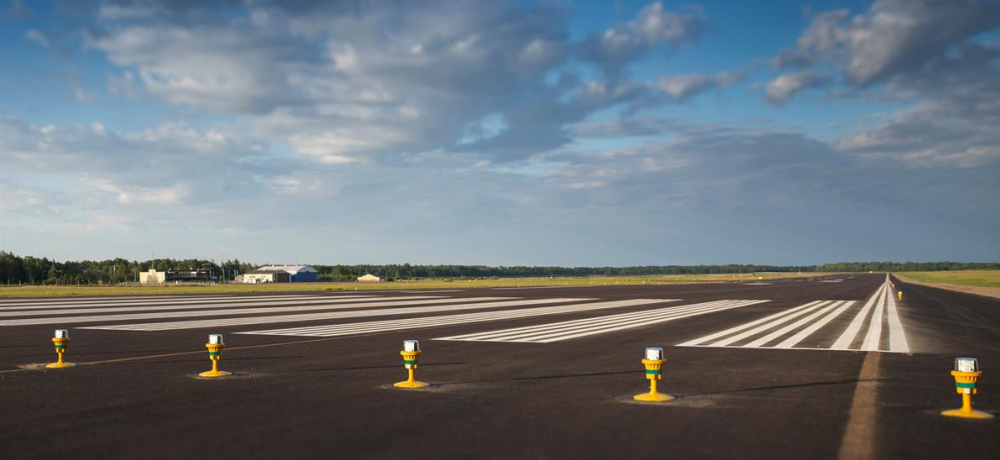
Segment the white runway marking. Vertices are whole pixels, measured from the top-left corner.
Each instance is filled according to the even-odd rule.
[[[816,332],[857,305],[857,301],[815,301],[744,324],[683,343],[677,346],[710,347],[845,350],[906,353],[910,352],[892,293],[887,280],[864,304],[836,340],[826,346],[822,343],[804,347],[800,345]],[[866,320],[869,326],[858,346],[853,347]],[[887,348],[882,346],[884,331],[889,337]],[[888,319],[883,321],[883,315]]]
[[[485,309],[553,303],[580,302],[594,299],[576,298],[553,298],[547,299],[512,300],[492,302],[434,306],[340,312],[330,312],[307,314],[198,320],[134,324],[83,327],[82,329],[120,330],[143,331],[154,331],[188,329],[215,327],[240,326],[254,324],[267,324],[349,318],[386,316],[444,312],[479,309]],[[478,298],[446,299],[450,302],[462,301],[471,302],[483,299],[502,299],[504,298],[487,297]],[[375,306],[370,304],[360,306]],[[435,303],[444,303],[443,300]]]
[[[537,286],[515,287],[510,287],[492,288],[492,290],[516,290],[539,289],[554,289],[563,288],[586,287],[592,287],[592,285],[569,285],[567,286]]]
[[[415,318],[398,320],[329,325],[244,332],[237,334],[325,337],[352,335],[435,327],[450,325],[525,318],[538,316],[634,306],[675,301],[675,299],[635,299],[631,300],[611,301],[560,306],[455,315]]]
[[[664,322],[767,302],[767,300],[723,300],[689,305],[668,307],[659,309],[615,315],[508,329],[438,338],[434,340],[534,343],[549,343],[656,324]]]
[[[128,301],[100,301],[39,303],[21,304],[6,304],[0,307],[0,311],[17,310],[40,310],[54,308],[89,308],[99,306],[129,306],[146,305],[169,304],[173,305],[182,304],[209,304],[231,302],[251,303],[256,302],[264,302],[282,300],[290,301],[300,299],[321,299],[325,297],[317,296],[290,295],[286,296],[251,296],[229,297],[188,298],[174,299],[156,299]],[[330,296],[325,298],[343,298]]]
[[[887,286],[883,284],[876,292],[866,303],[862,309],[858,313],[846,329],[830,348],[836,350],[848,350],[861,328],[864,321],[875,302],[880,297]]]
[[[223,295],[210,296],[208,295],[140,295],[138,296],[111,296],[53,297],[19,298],[10,298],[0,299],[0,305],[11,303],[34,303],[57,302],[86,302],[119,301],[155,299],[201,298],[225,297]]]
[[[81,308],[45,310],[10,311],[0,311],[0,317],[38,316],[53,315],[71,315],[91,313],[113,313],[135,311],[162,311],[203,309],[201,310],[222,309],[241,307],[257,307],[281,305],[294,306],[321,304],[332,304],[352,302],[370,302],[392,300],[410,300],[433,299],[442,298],[438,296],[402,296],[389,298],[378,296],[345,296],[343,297],[309,300],[290,299],[281,301],[271,302],[208,304],[167,305],[89,308]]]
[[[8,320],[0,321],[0,326],[14,326],[48,324],[66,324],[89,323],[111,321],[122,321],[190,317],[219,316],[231,316],[253,314],[321,310],[346,309],[364,307],[377,307],[411,305],[422,305],[436,303],[455,303],[471,301],[484,301],[501,299],[497,297],[483,297],[479,298],[455,299],[409,300],[400,300],[376,302],[336,304],[255,308],[215,310],[203,310],[163,312],[111,315],[83,316],[67,316],[51,318],[37,318]]]
[[[910,352],[908,344],[897,309],[895,297],[890,289],[888,296],[887,310],[887,320],[889,328],[890,350],[906,353]],[[887,282],[889,281],[887,274]]]

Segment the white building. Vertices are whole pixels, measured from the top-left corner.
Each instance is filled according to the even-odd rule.
[[[290,274],[283,270],[257,270],[242,275],[241,282],[250,284],[269,283],[285,283],[290,281]]]
[[[200,269],[194,270],[175,270],[159,271],[152,267],[148,272],[140,272],[139,277],[140,284],[153,285],[157,285],[171,282],[176,283],[198,283],[213,282],[217,280],[213,271]]]
[[[152,268],[147,272],[141,272],[139,275],[141,284],[161,284],[165,282],[167,273],[165,272],[159,272],[154,269],[156,268]]]
[[[383,279],[379,277],[371,274],[365,274],[365,275],[358,277],[357,280],[359,282],[381,282]]]
[[[318,271],[313,267],[306,265],[267,265],[258,268],[253,272],[265,272],[282,271],[288,273],[290,282],[316,282],[318,279]],[[276,283],[281,281],[272,281]]]

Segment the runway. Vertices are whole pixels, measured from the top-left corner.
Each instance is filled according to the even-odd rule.
[[[776,458],[993,458],[1000,450],[1000,423],[949,419],[937,414],[960,404],[950,372],[954,356],[976,356],[985,370],[974,403],[979,410],[1000,411],[1000,375],[992,372],[1000,361],[1000,300],[902,283],[881,273],[760,282],[662,286],[608,286],[303,293],[71,299],[0,299],[0,458],[183,458],[208,455],[220,458],[681,458],[759,457]],[[660,389],[679,398],[660,405],[636,404],[630,397],[649,389],[640,359],[646,346],[663,346],[666,360]],[[416,377],[433,385],[423,390],[397,390],[390,385],[406,376],[399,350],[406,339],[419,339],[423,351]],[[235,376],[214,381],[195,378],[210,366],[204,344],[209,333],[224,334],[226,346],[219,366]],[[56,360],[50,337],[56,327],[71,331],[67,359],[78,367],[39,371],[37,365]]]

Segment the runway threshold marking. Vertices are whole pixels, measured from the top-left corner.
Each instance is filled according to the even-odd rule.
[[[813,334],[856,305],[857,301],[842,301],[824,300],[812,302],[731,328],[676,345],[694,347],[757,348],[864,351],[906,353],[910,352],[903,327],[899,317],[897,307],[887,280],[868,300],[834,342],[826,346],[800,347]],[[859,344],[859,333],[866,322],[868,327]],[[881,340],[884,332],[888,334],[888,341]]]
[[[632,299],[624,300],[577,304],[561,306],[454,315],[417,318],[398,320],[315,326],[243,332],[237,334],[316,337],[328,337],[363,334],[473,323],[527,318],[547,315],[572,313],[677,301],[677,299]]]
[[[0,311],[0,317],[46,316],[59,315],[71,315],[95,313],[110,313],[144,311],[146,312],[161,311],[208,309],[226,309],[242,307],[259,307],[280,305],[297,306],[319,304],[333,304],[355,302],[370,302],[392,300],[405,300],[438,299],[442,296],[402,296],[390,298],[377,296],[346,296],[333,298],[312,300],[299,300],[293,299],[270,302],[247,302],[215,304],[199,304],[111,307],[89,308],[79,308],[43,310]]]
[[[109,295],[107,296],[58,297],[6,298],[0,299],[0,305],[24,303],[67,303],[90,302],[121,301],[152,300],[155,299],[200,299],[223,298],[253,297],[252,294],[241,296],[220,294],[216,295],[195,294],[189,295],[157,295],[126,296]],[[296,296],[309,296],[306,294],[296,294]]]
[[[492,290],[518,290],[541,289],[551,289],[570,288],[593,287],[593,285],[564,285],[560,286],[537,286],[515,287],[508,287],[492,288]]]
[[[342,304],[333,302],[314,305],[231,309],[213,309],[176,311],[84,316],[69,316],[4,320],[0,321],[0,326],[15,326],[49,324],[73,324],[112,321],[122,321],[192,317],[249,315],[267,313],[331,310],[372,307],[382,307],[408,305],[424,305],[434,303],[455,303],[469,301],[485,301],[503,299],[499,297],[486,297],[462,299],[447,299],[437,298],[426,300],[408,299],[400,297],[400,300]]]
[[[290,295],[288,296],[254,296],[197,298],[133,300],[121,301],[111,299],[99,301],[61,302],[50,302],[12,303],[0,305],[0,311],[19,310],[41,310],[53,308],[90,308],[100,306],[130,306],[168,304],[176,305],[181,304],[212,304],[232,302],[248,303],[253,302],[263,302],[283,300],[295,300],[324,299],[320,296]],[[342,298],[342,296],[333,297],[328,298]]]
[[[438,338],[433,340],[491,342],[540,343],[550,343],[645,326],[716,312],[767,302],[767,300],[722,300],[681,306],[675,306],[652,310],[538,325]]]
[[[487,309],[553,303],[562,303],[595,300],[586,298],[548,298],[544,299],[512,300],[489,302],[440,305],[371,310],[358,310],[342,312],[329,312],[306,314],[213,319],[116,325],[105,325],[84,327],[80,329],[122,330],[133,331],[156,331],[267,324],[362,317],[369,317],[432,313],[478,309]],[[445,299],[449,302],[474,302],[480,299],[505,299],[503,298],[488,297],[479,298]],[[377,306],[372,304],[364,304],[363,306]],[[445,303],[444,299],[436,303]]]

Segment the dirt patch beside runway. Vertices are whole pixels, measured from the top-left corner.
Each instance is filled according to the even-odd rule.
[[[1000,288],[992,287],[972,286],[941,283],[928,283],[915,280],[894,273],[891,275],[902,281],[908,283],[960,292],[979,295],[994,298],[1000,298]]]

